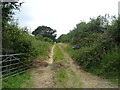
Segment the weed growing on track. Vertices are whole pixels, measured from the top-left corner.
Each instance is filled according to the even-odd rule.
[[[64,88],[66,88],[66,85],[68,81],[68,76],[66,70],[61,70],[63,71],[60,71],[56,73],[56,77],[59,87]]]
[[[79,79],[75,73],[76,72],[74,72],[71,70],[69,69],[65,69],[67,70],[61,70],[57,72],[56,73],[56,77],[55,75],[57,84],[59,87],[60,88],[81,88],[82,86],[82,85]]]
[[[54,53],[53,60],[57,61],[61,60],[65,60],[64,56],[61,50],[57,44],[55,46]]]

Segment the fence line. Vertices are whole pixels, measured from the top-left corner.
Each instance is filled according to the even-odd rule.
[[[0,59],[3,61],[0,61],[0,66],[1,64],[0,69],[1,69],[0,74],[3,76],[1,77],[0,78],[1,79],[5,79],[9,77],[14,76],[17,74],[20,74],[26,72],[30,67],[31,69],[32,64],[31,61],[27,61],[23,58],[21,58],[22,55],[22,57],[26,54],[24,53],[20,53],[18,54],[14,54],[0,55]]]

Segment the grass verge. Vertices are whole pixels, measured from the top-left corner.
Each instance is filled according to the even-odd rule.
[[[30,87],[34,84],[33,83],[29,81],[31,76],[29,72],[28,72],[21,74],[17,74],[16,76],[7,78],[8,79],[3,80],[3,84],[2,82],[3,85],[2,86],[3,90],[5,88],[23,88]],[[27,87],[26,84],[24,87],[24,83],[27,83]],[[28,81],[30,82],[27,82]]]

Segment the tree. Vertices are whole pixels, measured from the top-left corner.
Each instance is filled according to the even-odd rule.
[[[36,30],[31,33],[36,36],[40,35],[44,37],[47,37],[53,40],[54,42],[56,37],[56,36],[55,32],[56,34],[56,30],[53,29],[49,27],[45,26],[39,26],[39,27],[35,29]]]
[[[2,20],[3,30],[5,30],[5,28],[8,22],[10,22],[13,18],[14,13],[15,15],[14,10],[20,10],[20,8],[23,2],[20,3],[16,2],[2,2],[2,6],[1,4],[2,8]]]
[[[10,22],[13,22],[14,18],[13,20],[13,15],[15,15],[14,9],[15,10],[20,10],[20,8],[23,2],[19,3],[20,2],[4,2],[0,3],[0,8],[2,8],[2,47],[6,54],[6,52],[11,52],[13,48],[12,49],[13,41],[12,43],[11,38],[15,38],[11,35],[14,33],[16,33],[16,37],[17,37],[18,31],[18,26],[12,25],[11,26]]]

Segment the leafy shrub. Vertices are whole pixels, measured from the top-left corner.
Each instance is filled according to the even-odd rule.
[[[7,27],[5,31],[3,31],[3,46],[4,50],[3,54],[19,53],[24,53],[26,54],[25,57],[27,60],[31,60],[37,58],[45,58],[48,54],[49,49],[53,42],[48,38],[40,37],[32,36],[25,32],[23,29],[19,28],[17,28],[19,27],[14,25],[11,25],[7,26]]]
[[[112,72],[113,73],[114,71],[115,74],[118,73],[118,68],[119,62],[118,64],[120,57],[119,53],[120,55],[120,51],[116,50],[118,49],[113,48],[113,49],[109,51],[105,54],[102,55],[102,59],[101,68],[102,69],[101,72],[108,73]]]
[[[75,28],[67,34],[65,35],[61,35],[59,39],[58,37],[58,41],[65,42],[71,44],[71,45],[65,48],[70,54],[75,61],[83,68],[88,71],[92,72],[92,73],[104,76],[108,78],[118,78],[118,75],[117,75],[119,72],[118,68],[120,56],[119,57],[120,51],[120,31],[119,27],[120,23],[120,16],[117,18],[115,18],[110,21],[109,22],[110,18],[105,17],[101,16],[98,16],[95,20],[95,18],[90,20],[88,23],[84,22],[82,22],[76,25],[76,28]],[[79,45],[81,48],[78,50],[74,50],[70,47],[72,47],[72,45]],[[109,23],[110,22],[112,23]]]

